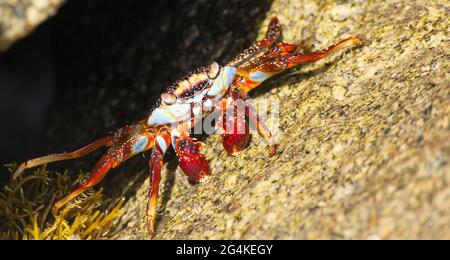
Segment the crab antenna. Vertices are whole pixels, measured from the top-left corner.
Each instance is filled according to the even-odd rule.
[[[25,170],[31,168],[48,163],[78,158],[86,155],[104,146],[108,146],[112,145],[112,136],[108,136],[97,140],[73,152],[56,154],[40,157],[33,159],[27,161],[21,164],[13,173],[12,178],[14,180]]]

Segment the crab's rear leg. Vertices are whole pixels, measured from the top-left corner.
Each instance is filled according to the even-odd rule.
[[[77,150],[72,152],[55,154],[41,157],[29,160],[21,164],[12,175],[12,178],[15,179],[25,170],[31,168],[45,164],[60,161],[78,158],[86,155],[104,146],[111,146],[113,143],[113,136],[108,136],[95,141]]]
[[[57,210],[61,208],[69,202],[88,189],[92,187],[98,183],[102,180],[111,168],[118,164],[114,157],[109,154],[106,154],[99,160],[95,166],[90,172],[88,178],[85,180],[77,187],[73,190],[67,195],[57,201],[54,205],[54,209]]]
[[[282,35],[282,31],[277,18],[273,17],[270,22],[266,33],[265,38],[260,41],[256,42],[248,48],[246,49],[226,64],[227,66],[231,66],[236,67],[248,61],[256,55],[264,51],[271,46],[276,42],[281,39]]]
[[[54,209],[57,210],[65,205],[70,201],[88,189],[99,183],[105,177],[109,170],[116,167],[129,158],[137,154],[145,151],[153,147],[154,141],[153,133],[147,132],[145,126],[141,125],[135,125],[131,126],[128,126],[118,130],[112,138],[110,145],[112,146],[107,152],[97,163],[90,172],[87,179],[70,193],[55,203]]]

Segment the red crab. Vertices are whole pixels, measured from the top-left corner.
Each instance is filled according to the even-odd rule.
[[[197,122],[207,115],[213,113],[219,114],[216,127],[222,130],[222,143],[228,154],[234,155],[243,150],[249,142],[249,123],[254,124],[259,132],[268,142],[270,156],[276,154],[276,147],[270,130],[249,105],[244,109],[228,109],[237,107],[239,102],[246,100],[249,92],[274,75],[298,65],[317,61],[338,50],[361,44],[362,40],[358,37],[351,37],[318,52],[306,53],[300,52],[300,45],[281,42],[282,33],[277,18],[272,18],[264,39],[257,42],[223,66],[215,62],[208,66],[202,67],[188,74],[166,89],[155,107],[145,119],[119,129],[113,135],[104,137],[73,152],[56,154],[29,160],[21,164],[13,174],[13,179],[26,169],[48,163],[81,157],[103,146],[110,147],[106,154],[101,158],[90,172],[88,179],[69,194],[55,203],[54,208],[58,209],[74,198],[101,181],[109,171],[136,154],[151,150],[150,163],[150,187],[147,211],[148,233],[154,234],[154,224],[163,157],[168,148],[172,145],[179,159],[179,166],[189,179],[198,182],[210,174],[207,160],[201,150],[202,143],[190,137],[189,132]]]

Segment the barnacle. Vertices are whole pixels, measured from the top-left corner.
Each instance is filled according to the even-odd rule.
[[[58,212],[52,212],[52,207],[55,200],[70,191],[74,184],[84,178],[85,174],[80,174],[78,179],[74,181],[65,170],[65,173],[50,172],[43,166],[38,168],[32,173],[20,176],[3,187],[0,192],[0,239],[48,240],[79,239],[105,239],[112,235],[109,230],[114,221],[120,214],[123,200],[108,200],[103,198],[102,190],[94,191],[87,191]],[[10,172],[18,166],[14,165],[7,165]]]

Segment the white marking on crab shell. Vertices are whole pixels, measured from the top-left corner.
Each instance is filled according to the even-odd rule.
[[[167,106],[163,105],[155,109],[149,117],[147,123],[148,126],[170,124],[178,122],[187,120],[190,116],[191,104],[178,104]]]
[[[158,145],[162,152],[165,153],[167,149],[167,145],[166,141],[163,137],[159,136],[157,136],[156,139]]]
[[[135,140],[134,144],[133,144],[131,149],[133,154],[136,154],[144,151],[147,146],[148,142],[148,137],[146,136],[140,136],[142,137],[138,137],[137,140]]]
[[[260,82],[260,83],[269,78],[270,76],[269,74],[259,71],[254,71],[256,72],[251,72],[249,75],[249,79],[250,79],[255,82]]]
[[[211,97],[216,97],[221,98],[223,94],[225,94],[228,89],[233,81],[235,76],[238,70],[234,67],[229,66],[225,66],[218,77],[215,79],[213,84],[209,90],[208,89],[207,95]]]

